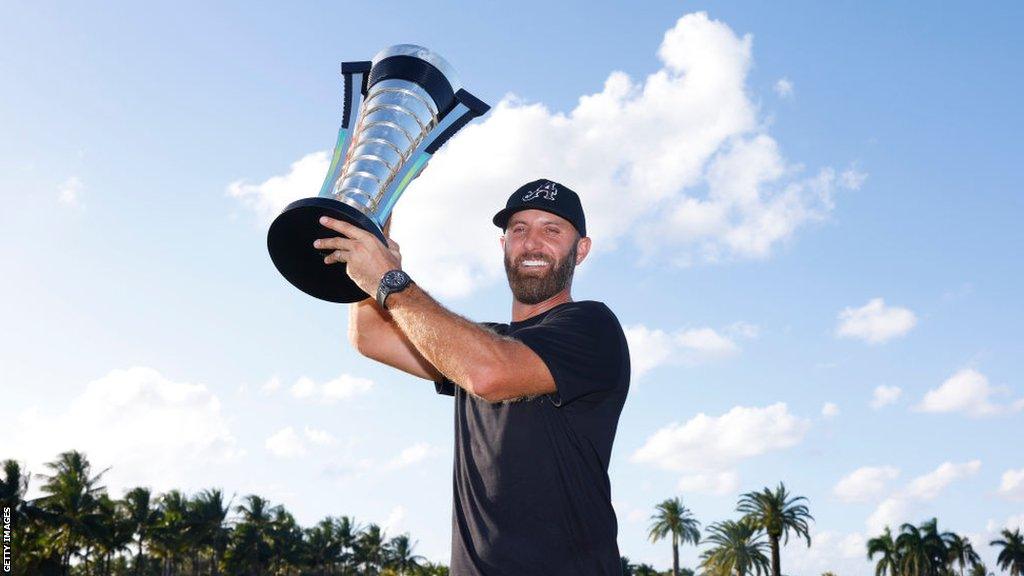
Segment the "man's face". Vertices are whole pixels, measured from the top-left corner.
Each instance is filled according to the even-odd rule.
[[[505,266],[511,290],[517,301],[526,304],[537,304],[552,297],[570,285],[577,258],[577,242],[580,238],[575,228],[568,220],[544,211],[531,209],[517,212],[510,217],[503,240]]]

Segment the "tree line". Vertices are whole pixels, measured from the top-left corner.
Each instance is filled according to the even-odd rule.
[[[222,574],[252,576],[448,576],[448,567],[429,562],[414,553],[414,544],[407,533],[388,538],[381,527],[372,523],[360,525],[351,516],[326,517],[310,528],[301,527],[284,507],[251,493],[235,504],[219,489],[204,489],[191,497],[175,489],[155,496],[148,487],[131,488],[119,499],[112,498],[100,481],[109,468],[95,474],[84,453],[69,450],[45,465],[49,473],[39,474],[41,498],[25,500],[31,478],[15,460],[4,460],[0,506],[11,509],[13,574],[28,576],[218,576]]]
[[[694,571],[679,567],[678,549],[681,544],[706,545],[700,556],[699,568],[701,576],[781,576],[781,549],[791,537],[805,540],[807,547],[811,546],[808,521],[813,520],[804,497],[791,495],[782,482],[775,488],[741,494],[736,508],[741,516],[737,519],[716,522],[708,526],[702,540],[700,523],[678,497],[658,503],[649,531],[649,538],[653,542],[668,538],[672,544],[673,570],[662,573],[645,564],[634,565],[623,559],[623,573],[627,576],[693,576]],[[866,542],[867,558],[875,563],[875,576],[992,576],[967,537],[948,531],[939,531],[937,518],[918,525],[904,523],[895,537],[889,527],[879,536]],[[1024,538],[1019,528],[1002,530],[1000,537],[989,544],[998,549],[997,567],[1011,576],[1024,576]],[[829,571],[822,576],[836,576]]]
[[[252,493],[236,504],[219,489],[207,489],[190,496],[175,489],[156,495],[147,487],[130,488],[119,500],[111,497],[100,483],[108,469],[95,473],[84,453],[69,450],[45,465],[49,473],[39,474],[41,497],[26,501],[31,477],[15,460],[4,460],[0,489],[0,506],[11,510],[14,574],[29,576],[333,576],[448,576],[448,567],[416,555],[409,533],[390,537],[375,523],[361,525],[349,516],[327,516],[311,527],[301,527],[286,509]],[[623,576],[695,576],[695,571],[679,566],[679,546],[689,544],[704,546],[698,568],[700,576],[782,576],[781,553],[791,536],[811,546],[809,521],[813,521],[805,497],[792,495],[783,484],[740,495],[737,505],[738,518],[714,522],[705,529],[678,497],[657,504],[647,533],[651,542],[670,541],[673,569],[662,572],[647,564],[634,564],[624,555],[621,560]],[[890,528],[866,543],[867,558],[875,563],[875,576],[992,576],[967,537],[939,529],[936,518],[920,524],[903,524],[895,536]],[[1011,576],[1024,576],[1024,538],[1020,529],[1006,530],[989,545],[998,548],[997,567]]]

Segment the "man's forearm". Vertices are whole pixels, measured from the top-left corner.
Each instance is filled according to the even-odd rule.
[[[499,370],[507,363],[509,342],[500,336],[444,308],[414,283],[404,291],[388,296],[388,309],[396,324],[420,353],[435,367],[449,379],[473,394],[482,395]]]

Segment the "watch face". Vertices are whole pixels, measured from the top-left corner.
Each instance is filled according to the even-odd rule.
[[[383,283],[387,285],[390,288],[397,288],[403,286],[408,278],[406,274],[400,270],[393,270],[386,273],[383,279]]]

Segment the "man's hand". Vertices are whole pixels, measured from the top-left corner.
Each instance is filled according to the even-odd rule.
[[[325,216],[320,218],[320,224],[345,236],[319,239],[314,242],[314,247],[318,249],[334,249],[324,260],[325,264],[330,264],[343,262],[347,263],[347,275],[364,291],[372,297],[376,294],[381,279],[387,271],[401,268],[401,257],[398,244],[389,238],[388,246],[384,246],[376,236],[347,222]]]

